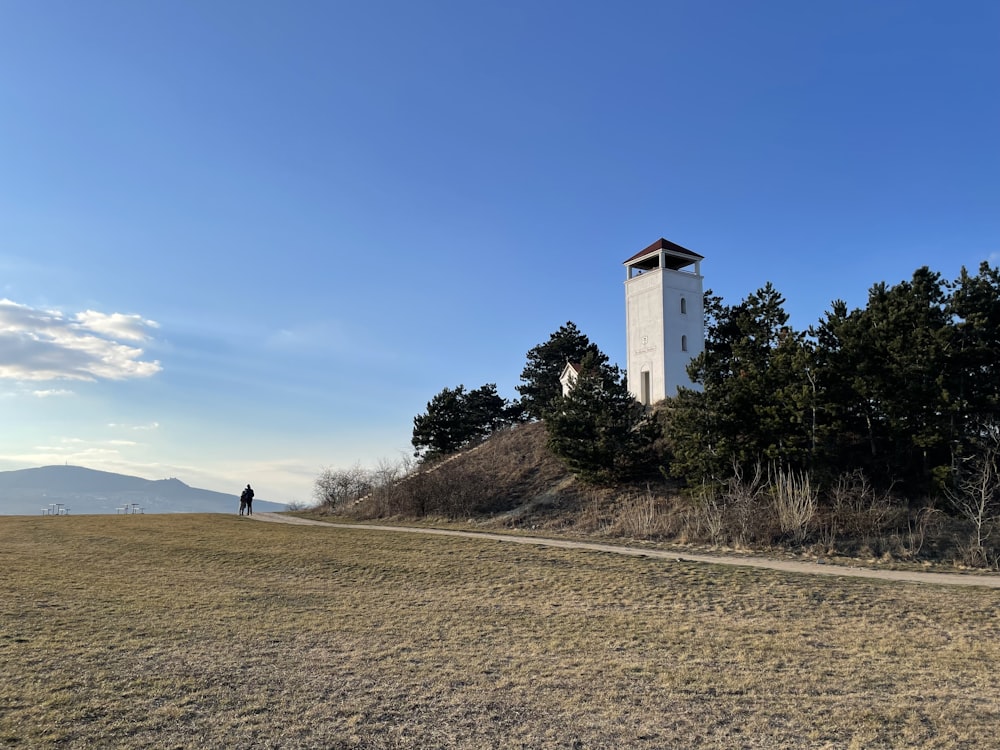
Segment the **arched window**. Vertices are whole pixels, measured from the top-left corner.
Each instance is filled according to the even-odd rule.
[[[686,314],[687,312],[686,298],[681,297],[680,302],[680,310],[681,314]]]
[[[681,350],[685,352],[688,350],[687,341],[687,337],[686,335],[682,335],[681,340]]]

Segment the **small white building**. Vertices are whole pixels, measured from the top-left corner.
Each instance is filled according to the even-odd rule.
[[[562,395],[565,397],[569,395],[577,380],[581,368],[578,363],[567,362],[560,376],[560,381],[562,388]]]
[[[626,261],[627,276],[625,282],[627,342],[627,379],[630,392],[643,404],[649,405],[677,393],[678,386],[699,389],[688,377],[686,369],[691,360],[704,350],[704,295],[700,264],[704,257],[681,246],[661,238]]]

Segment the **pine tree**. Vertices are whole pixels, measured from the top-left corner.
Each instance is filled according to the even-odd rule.
[[[925,267],[916,271],[911,280],[891,287],[882,282],[871,287],[866,308],[846,313],[846,306],[838,303],[816,330],[820,380],[826,387],[827,413],[843,450],[829,450],[830,455],[840,454],[844,471],[861,466],[880,483],[902,482],[913,492],[929,491],[936,473],[947,472],[951,459],[950,445],[956,437],[954,407],[948,385],[954,364],[951,352],[954,332],[947,307],[947,297],[940,276]]]
[[[576,381],[567,395],[557,397],[545,414],[549,448],[575,473],[587,480],[598,482],[620,481],[640,478],[649,471],[653,457],[652,446],[657,433],[655,426],[643,407],[628,390],[625,375],[618,367],[609,365],[603,355],[589,353],[583,358]]]
[[[1000,270],[983,261],[974,277],[963,268],[949,298],[948,311],[953,318],[955,331],[952,340],[952,365],[948,385],[958,428],[963,435],[977,433],[974,425],[985,423],[1000,424]]]
[[[445,388],[428,402],[426,413],[415,416],[412,440],[416,455],[425,458],[431,458],[456,452],[487,437],[498,429],[521,420],[520,405],[512,404],[498,395],[495,384],[487,384],[467,393],[463,385],[453,388]]]
[[[527,361],[520,377],[522,384],[517,387],[526,416],[531,419],[541,419],[551,403],[561,396],[561,386],[559,378],[567,363],[581,363],[587,355],[591,355],[598,364],[608,363],[608,358],[572,322],[568,322],[551,335],[548,341],[533,347],[527,354]]]
[[[672,450],[671,473],[693,482],[722,479],[731,473],[734,464],[747,470],[760,461],[798,469],[810,465],[817,439],[812,354],[803,334],[790,330],[782,296],[769,283],[737,305],[725,306],[719,298],[706,294],[706,344],[704,352],[694,359],[688,369],[693,381],[702,385],[702,391],[683,389],[668,404],[668,438]]]

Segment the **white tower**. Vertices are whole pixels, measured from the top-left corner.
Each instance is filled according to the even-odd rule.
[[[698,388],[688,377],[686,369],[692,358],[702,352],[704,347],[704,315],[703,278],[700,273],[701,255],[661,238],[625,262],[627,276],[625,284],[627,331],[627,375],[629,391],[642,403],[648,405],[667,397],[676,395],[678,386]]]

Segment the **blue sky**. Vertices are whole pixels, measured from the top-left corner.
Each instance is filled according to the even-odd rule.
[[[514,397],[526,351],[571,319],[617,363],[624,364],[624,260],[662,236],[702,254],[705,285],[735,303],[770,280],[783,295],[797,329],[817,321],[837,297],[860,307],[872,283],[902,281],[923,264],[953,279],[962,267],[1000,259],[1000,3],[950,2],[521,2],[69,2],[8,0],[0,9],[0,470],[65,462],[234,493],[251,481],[262,499],[307,501],[321,469],[396,460],[409,453],[412,419],[441,388],[495,382],[503,396]]]

